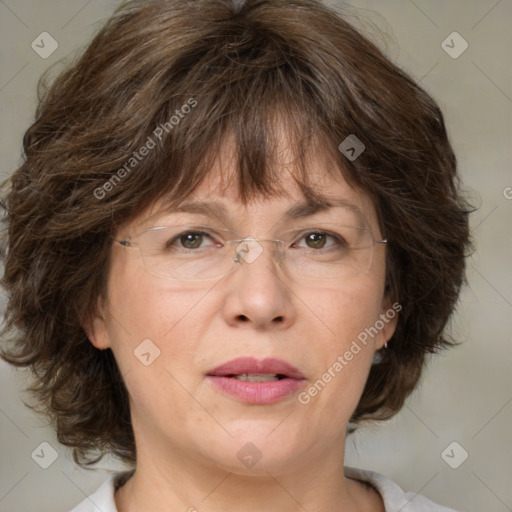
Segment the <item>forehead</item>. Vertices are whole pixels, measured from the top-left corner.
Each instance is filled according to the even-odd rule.
[[[231,228],[249,228],[256,223],[261,224],[270,228],[278,223],[290,223],[321,215],[327,216],[331,214],[341,221],[356,225],[370,227],[376,234],[378,230],[377,215],[372,201],[364,192],[353,188],[341,176],[335,177],[317,168],[311,176],[311,182],[314,186],[315,196],[304,195],[291,174],[284,174],[280,182],[280,193],[270,197],[256,197],[244,205],[240,200],[238,183],[234,176],[223,182],[224,175],[219,168],[214,168],[195,191],[181,201],[159,201],[144,220],[143,225],[148,227],[163,218],[200,219],[217,222]]]
[[[248,202],[242,203],[240,196],[240,187],[244,187],[244,176],[239,171],[233,145],[229,139],[222,145],[211,167],[198,186],[186,197],[163,198],[153,205],[140,220],[139,227],[148,226],[164,215],[184,213],[193,216],[217,220],[231,227],[249,228],[252,222],[264,223],[268,226],[274,225],[281,220],[301,219],[334,210],[345,213],[343,219],[351,219],[359,225],[363,224],[378,232],[378,221],[375,207],[372,200],[363,190],[355,188],[346,181],[341,170],[326,153],[314,148],[308,155],[306,172],[307,176],[307,185],[313,189],[313,194],[305,194],[297,182],[300,178],[292,146],[282,133],[279,147],[273,156],[272,165],[273,186],[277,192],[270,194],[263,193],[254,195]]]

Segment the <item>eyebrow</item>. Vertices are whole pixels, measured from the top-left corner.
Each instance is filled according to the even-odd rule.
[[[314,215],[314,214],[328,210],[335,207],[342,207],[350,210],[357,215],[364,224],[369,223],[366,217],[358,206],[344,199],[329,199],[321,197],[317,199],[309,200],[303,203],[295,204],[285,211],[283,217],[285,220],[302,218]],[[228,212],[225,206],[221,203],[209,201],[190,201],[173,208],[171,213],[185,212],[187,213],[202,214],[210,217],[212,213],[219,218],[224,219],[228,218]]]

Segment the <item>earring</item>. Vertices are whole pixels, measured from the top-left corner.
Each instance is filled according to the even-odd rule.
[[[387,348],[387,342],[385,342],[384,347],[386,350]]]

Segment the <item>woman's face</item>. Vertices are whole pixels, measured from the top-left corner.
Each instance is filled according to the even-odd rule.
[[[251,262],[234,263],[231,271],[219,280],[200,283],[170,280],[149,273],[136,249],[114,244],[108,284],[108,298],[88,333],[95,347],[112,349],[128,390],[139,461],[156,456],[198,461],[235,472],[286,471],[300,464],[305,465],[343,453],[346,426],[361,396],[375,352],[392,336],[397,318],[384,298],[385,272],[385,245],[376,244],[372,264],[368,272],[341,281],[302,279],[274,266],[269,243],[262,243],[262,252]],[[340,200],[353,207],[340,206],[282,223],[286,210],[306,202],[289,173],[283,175],[283,196],[251,202],[245,209],[239,201],[234,178],[225,189],[220,189],[220,166],[215,168],[187,201],[217,203],[226,209],[221,226],[254,238],[275,239],[280,231],[298,226],[319,227],[330,222],[361,223],[357,208],[378,241],[382,239],[374,206],[367,196],[351,187],[341,178],[330,178],[319,163],[311,169],[317,191],[327,199]],[[118,233],[118,239],[139,231],[141,227],[175,223],[218,226],[221,218],[197,213],[159,214],[155,207]],[[249,382],[226,375],[246,373],[281,373],[289,376],[276,382]],[[257,366],[264,359],[280,360],[265,366]],[[230,361],[250,357],[249,364]],[[286,365],[294,367],[301,375],[292,372]]]

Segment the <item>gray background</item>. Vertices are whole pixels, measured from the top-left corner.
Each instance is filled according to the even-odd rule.
[[[348,19],[370,37],[435,97],[443,110],[466,189],[479,209],[471,217],[477,251],[468,263],[469,286],[465,288],[450,330],[464,344],[431,360],[421,385],[394,420],[362,430],[349,440],[346,464],[382,472],[407,489],[459,510],[504,512],[512,510],[512,371],[512,345],[510,339],[512,308],[511,238],[512,204],[511,141],[512,127],[512,74],[510,65],[512,4],[511,0],[413,0],[353,0],[342,8]],[[1,176],[11,173],[20,161],[22,135],[32,119],[36,102],[37,77],[48,67],[79,51],[119,3],[112,0],[0,0],[0,52]],[[20,393],[28,376],[0,361],[0,512],[66,512],[99,486],[111,468],[120,468],[109,458],[103,460],[97,473],[77,469],[67,448],[60,445],[42,419],[23,406]],[[30,47],[33,40],[46,30],[60,45],[50,57],[44,60]],[[59,458],[47,469],[42,469],[30,456],[43,441],[51,444]],[[444,50],[441,43],[456,30],[470,46],[455,59]],[[469,456],[457,469],[452,469],[440,455],[454,441],[459,444],[445,452],[452,465],[459,464],[465,449]],[[462,40],[447,40],[453,52],[461,49]]]

